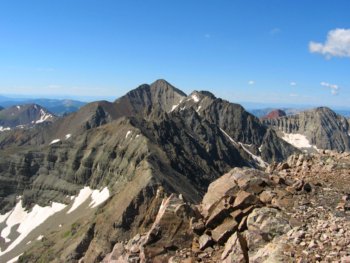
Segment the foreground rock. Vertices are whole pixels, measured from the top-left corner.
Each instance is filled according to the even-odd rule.
[[[142,235],[138,234],[126,244],[118,243],[114,246],[113,251],[103,259],[102,263],[125,262],[147,262],[151,259],[155,262],[166,262],[175,251],[190,246],[193,235],[189,227],[190,218],[195,215],[193,209],[180,198],[173,194],[164,199],[161,205],[155,221],[149,231]]]
[[[348,196],[350,159],[348,155],[331,152],[325,152],[320,154],[291,156],[286,163],[270,165],[266,172],[245,168],[235,168],[212,183],[198,208],[199,213],[176,196],[172,195],[164,200],[155,222],[149,231],[135,237],[126,243],[117,243],[110,254],[102,262],[250,262],[347,262],[350,255],[350,225],[349,221],[350,215],[347,207],[349,200]],[[179,218],[175,207],[182,207]],[[331,172],[329,168],[330,163],[333,164]],[[179,230],[174,232],[174,228]]]

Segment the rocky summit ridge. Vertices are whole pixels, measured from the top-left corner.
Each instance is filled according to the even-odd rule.
[[[279,246],[278,238],[284,238],[288,232],[301,225],[291,217],[292,202],[301,196],[309,197],[318,186],[312,182],[307,182],[311,164],[320,164],[308,155],[302,155],[300,150],[280,138],[273,128],[269,128],[239,105],[221,99],[206,91],[194,91],[188,96],[164,80],[158,80],[153,83],[140,86],[113,102],[103,101],[89,103],[76,112],[28,129],[18,129],[0,133],[0,262],[18,258],[19,262],[208,262],[214,260],[233,263],[237,255],[243,260],[266,259],[265,248]],[[39,209],[51,209],[52,216],[28,233],[23,230],[26,225],[15,217],[20,210],[23,222]],[[280,255],[278,250],[275,258],[293,256],[298,259],[300,250],[290,250],[295,254]],[[348,255],[342,246],[335,258]],[[323,167],[326,171],[332,161],[324,161]],[[345,200],[343,213],[347,214],[347,200]],[[335,200],[339,199],[339,192],[334,192]],[[342,168],[348,167],[345,160]],[[306,176],[299,180],[298,175]]]

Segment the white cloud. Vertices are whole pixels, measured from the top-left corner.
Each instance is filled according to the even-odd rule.
[[[328,32],[327,39],[325,43],[324,44],[311,41],[309,44],[309,51],[312,53],[319,53],[323,55],[327,58],[336,57],[350,57],[350,29],[336,29]]]
[[[290,81],[290,86],[296,86],[298,84],[296,82],[292,81],[291,83]]]
[[[337,95],[339,92],[339,86],[335,84],[331,84],[326,82],[321,82],[320,85],[326,87],[330,89],[332,95]]]
[[[255,81],[253,80],[251,80],[249,81],[248,82],[249,85],[254,85],[255,83]]]

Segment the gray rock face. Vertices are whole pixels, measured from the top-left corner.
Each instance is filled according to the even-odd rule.
[[[312,145],[316,145],[317,148],[322,149],[327,149],[341,151],[349,151],[350,147],[349,124],[346,118],[337,114],[328,108],[324,107],[316,108],[317,109],[302,112],[296,115],[288,116],[272,119],[263,120],[265,124],[279,131],[287,133],[295,133],[305,135]]]
[[[199,116],[216,125],[236,142],[245,144],[248,149],[254,154],[260,156],[266,161],[280,161],[284,159],[292,153],[296,151],[296,149],[278,137],[273,131],[266,127],[254,116],[246,111],[242,106],[217,98],[209,92],[205,91],[195,91],[179,104],[175,111],[183,111],[191,109],[196,111]]]

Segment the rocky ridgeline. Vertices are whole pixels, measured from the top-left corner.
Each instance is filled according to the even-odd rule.
[[[155,221],[149,231],[143,234],[138,234],[129,241],[117,243],[111,253],[104,258],[103,263],[122,262],[267,262],[350,262],[350,208],[349,183],[350,154],[340,154],[328,151],[310,155],[303,154],[291,156],[286,163],[271,164],[265,172],[246,168],[235,168],[212,183],[199,206],[189,205],[179,196],[173,194],[164,198]]]

